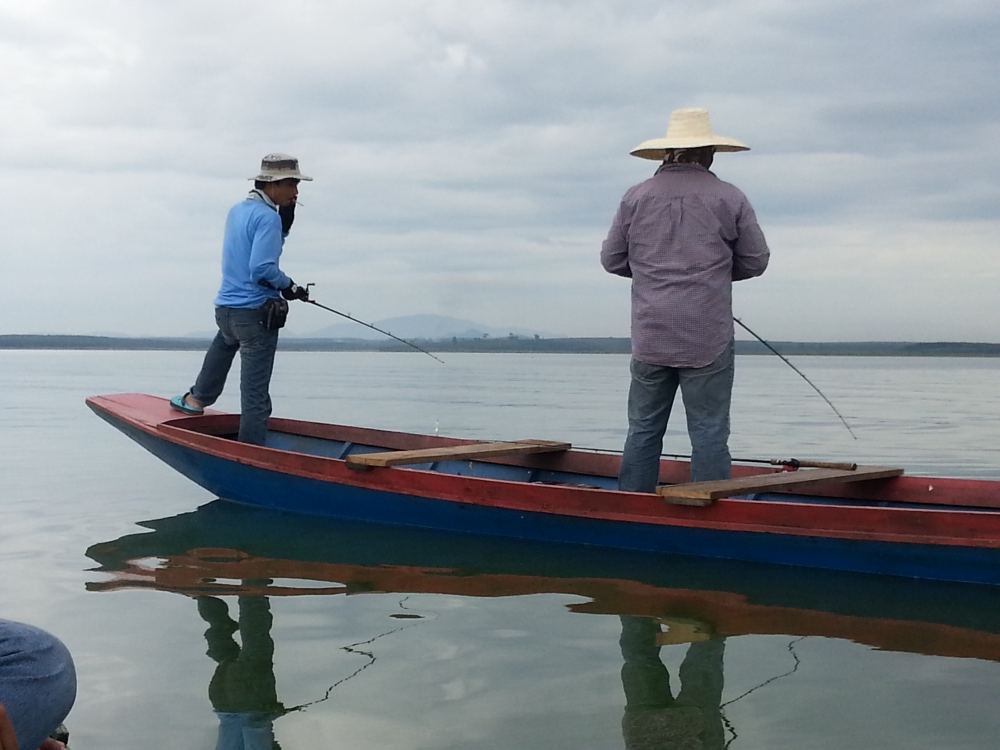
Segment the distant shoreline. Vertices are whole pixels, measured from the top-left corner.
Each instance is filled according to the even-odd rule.
[[[802,342],[772,341],[774,348],[785,355],[832,356],[887,356],[1000,357],[1000,343],[947,342]],[[499,338],[412,340],[417,345],[430,351],[444,353],[588,353],[629,354],[630,339],[621,337],[589,338],[540,338],[511,336]],[[67,350],[174,351],[204,350],[210,341],[206,338],[132,337],[9,334],[0,336],[0,350]],[[325,339],[282,337],[279,346],[284,351],[417,352],[391,339],[374,341],[358,339]],[[772,354],[760,342],[737,340],[736,353],[745,355]]]

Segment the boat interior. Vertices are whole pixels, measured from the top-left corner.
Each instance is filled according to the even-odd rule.
[[[457,476],[616,491],[619,454],[611,451],[571,450],[571,443],[534,439],[481,442],[274,418],[270,422],[266,444],[268,448],[345,461],[350,468],[363,472],[390,466]],[[667,504],[706,506],[720,498],[765,499],[818,503],[858,502],[852,498],[811,494],[813,490],[832,483],[856,483],[862,485],[903,475],[903,468],[833,464],[787,471],[772,467],[734,465],[733,479],[709,482],[689,482],[687,461],[664,461],[668,475],[656,491]],[[177,426],[214,436],[235,439],[236,415],[177,420]],[[810,494],[797,494],[805,488]]]

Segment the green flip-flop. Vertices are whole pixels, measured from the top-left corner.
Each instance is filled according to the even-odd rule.
[[[188,393],[175,396],[169,400],[170,406],[174,409],[188,415],[201,415],[205,412],[203,408],[193,407],[186,403],[186,397]]]

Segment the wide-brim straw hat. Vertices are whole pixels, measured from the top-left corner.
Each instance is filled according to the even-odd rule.
[[[312,181],[313,177],[305,176],[300,172],[298,159],[289,155],[280,153],[272,153],[264,156],[261,162],[259,174],[251,179],[262,182],[274,182],[287,179],[294,179],[302,181]]]
[[[630,151],[630,155],[653,160],[664,160],[666,151],[714,146],[717,151],[735,152],[749,150],[749,146],[735,139],[717,134],[712,130],[708,111],[702,108],[684,108],[675,110],[671,113],[665,137],[644,141]]]

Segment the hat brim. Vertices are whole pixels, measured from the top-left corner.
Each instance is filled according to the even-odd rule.
[[[699,148],[713,146],[717,152],[734,152],[751,150],[749,146],[737,140],[721,136],[684,139],[674,139],[660,138],[644,141],[630,151],[631,155],[641,158],[653,160],[663,160],[666,152],[672,150]]]
[[[295,179],[301,181],[313,181],[313,177],[306,176],[299,173],[293,174],[276,175],[272,174],[260,174],[255,177],[247,178],[251,180],[263,182],[275,182],[287,179]]]

